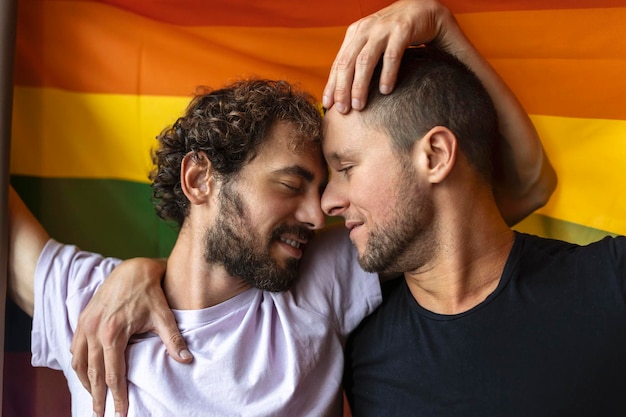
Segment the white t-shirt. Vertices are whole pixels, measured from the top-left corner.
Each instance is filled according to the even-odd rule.
[[[129,416],[336,416],[341,414],[341,384],[343,369],[343,346],[347,335],[382,302],[378,275],[365,273],[358,265],[355,251],[348,238],[346,229],[337,227],[320,233],[311,243],[302,260],[299,279],[290,291],[279,293],[250,289],[218,305],[200,310],[175,310],[174,314],[194,359],[193,364],[180,364],[169,357],[163,344],[155,334],[147,334],[133,339],[128,349]],[[72,370],[69,348],[79,315],[98,287],[118,263],[117,259],[107,258],[50,240],[43,250],[35,274],[35,305],[32,336],[32,364],[62,370],[67,378],[72,396],[72,412],[74,416],[91,415],[92,400]],[[106,415],[114,415],[111,395],[107,399]]]

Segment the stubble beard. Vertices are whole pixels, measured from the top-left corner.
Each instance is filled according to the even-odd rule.
[[[254,287],[268,291],[276,292],[288,290],[297,277],[298,273],[299,260],[292,258],[288,259],[282,268],[270,254],[270,246],[277,236],[284,232],[285,226],[274,231],[268,239],[259,238],[252,225],[245,206],[239,193],[229,184],[222,188],[220,199],[220,209],[214,225],[207,230],[205,257],[206,262],[222,264],[229,275],[240,279]]]
[[[433,249],[434,242],[430,237],[432,233],[433,204],[424,191],[416,190],[409,177],[406,173],[398,185],[400,193],[393,211],[386,220],[370,231],[365,249],[359,257],[359,262],[362,268],[368,272],[387,273],[402,273],[419,268],[424,265]]]

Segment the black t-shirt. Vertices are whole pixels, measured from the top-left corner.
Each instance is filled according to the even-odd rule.
[[[422,308],[411,295],[404,279],[396,279],[385,286],[383,304],[361,324],[348,341],[346,352],[346,389],[354,416],[478,416],[482,417],[495,416],[626,416],[626,237],[606,238],[594,244],[583,246],[516,233],[515,241],[498,287],[485,301],[466,312],[456,315],[435,314]]]

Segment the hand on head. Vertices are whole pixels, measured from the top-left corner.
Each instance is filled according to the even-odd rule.
[[[323,106],[328,109],[333,106],[341,113],[346,113],[351,109],[362,110],[366,104],[369,86],[373,71],[381,56],[383,56],[383,67],[378,88],[384,94],[390,93],[395,85],[397,73],[404,50],[411,45],[435,43],[445,46],[444,38],[449,25],[455,25],[455,21],[450,11],[437,1],[431,0],[400,0],[381,10],[354,23],[349,26],[339,51],[332,65],[328,80],[323,93]]]

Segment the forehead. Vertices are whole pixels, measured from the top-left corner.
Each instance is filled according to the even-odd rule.
[[[366,123],[360,111],[351,111],[345,115],[338,112],[331,108],[326,114],[323,120],[323,138],[322,143],[323,153],[327,161],[331,163],[336,159],[348,157],[353,154],[374,153],[378,152],[389,146],[388,136],[384,133]]]
[[[258,169],[279,169],[283,167],[299,165],[321,177],[320,179],[325,179],[325,165],[321,151],[321,147],[320,143],[307,138],[305,139],[297,135],[295,127],[290,122],[282,121],[278,121],[273,125],[268,134],[268,137],[258,151],[256,157],[248,164]]]

